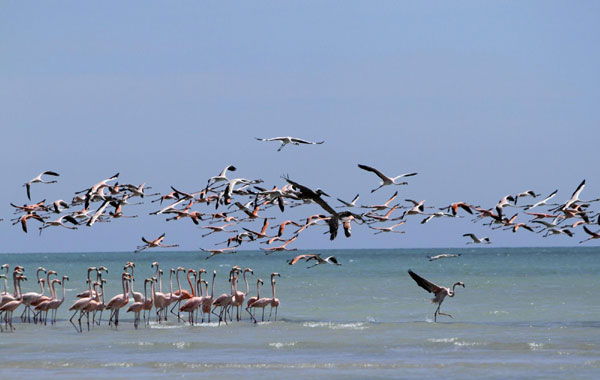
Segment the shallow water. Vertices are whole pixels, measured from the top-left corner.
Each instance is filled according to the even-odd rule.
[[[342,266],[323,265],[307,270],[303,262],[291,267],[285,261],[293,253],[265,255],[261,252],[244,252],[205,260],[203,254],[192,252],[149,252],[136,255],[129,253],[0,254],[0,263],[25,265],[29,280],[23,287],[24,292],[35,290],[35,269],[40,265],[71,276],[67,286],[67,300],[60,311],[58,325],[51,326],[17,323],[15,332],[0,334],[0,378],[49,374],[68,379],[135,378],[164,378],[165,374],[179,378],[230,378],[237,375],[246,378],[418,378],[429,377],[466,379],[547,378],[591,379],[600,376],[600,306],[597,295],[600,284],[600,250],[596,248],[496,248],[492,249],[399,250],[349,250],[324,252],[337,256]],[[270,296],[269,274],[275,270],[283,276],[277,280],[277,296],[281,301],[277,322],[252,324],[244,314],[244,321],[219,326],[215,323],[193,326],[177,322],[171,317],[167,323],[134,329],[131,315],[122,314],[118,330],[107,327],[105,314],[102,324],[80,334],[69,324],[67,310],[77,293],[85,289],[86,268],[91,265],[106,265],[109,269],[107,295],[112,296],[120,292],[119,276],[125,261],[136,261],[136,291],[142,291],[144,277],[152,275],[150,264],[156,259],[164,269],[179,266],[217,270],[215,295],[228,292],[227,273],[232,265],[254,268],[255,276],[249,276],[250,296],[255,295],[256,278],[261,277],[267,285],[260,290],[262,295]],[[432,323],[435,306],[429,303],[430,295],[416,285],[406,272],[408,268],[438,284],[447,286],[459,280],[466,284],[466,289],[458,288],[456,297],[445,300],[442,310],[455,318],[440,316],[437,323]],[[429,262],[424,255],[462,252],[461,257]],[[163,281],[163,290],[168,291],[168,278]]]

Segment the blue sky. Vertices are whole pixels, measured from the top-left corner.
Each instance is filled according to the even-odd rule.
[[[359,192],[363,203],[381,203],[394,191],[389,188],[370,195],[378,179],[356,167],[357,162],[372,165],[391,175],[416,171],[408,187],[400,187],[400,198],[427,199],[427,203],[441,207],[459,199],[491,208],[502,196],[531,188],[545,195],[559,188],[558,200],[566,200],[583,177],[588,181],[582,198],[597,198],[600,194],[600,174],[595,169],[600,117],[596,107],[600,99],[599,4],[595,2],[400,2],[238,2],[161,2],[143,1],[90,3],[73,1],[57,4],[4,1],[0,6],[0,126],[4,175],[0,195],[2,252],[131,250],[141,238],[167,232],[167,240],[189,250],[212,246],[189,221],[177,224],[146,215],[155,209],[148,204],[127,210],[144,217],[70,231],[47,230],[41,238],[35,230],[26,235],[8,222],[12,212],[9,201],[20,205],[27,201],[22,184],[43,170],[61,172],[59,184],[33,187],[33,199],[70,199],[74,192],[120,171],[121,182],[146,183],[165,193],[171,185],[194,192],[229,163],[236,164],[240,177],[265,179],[265,186],[282,185],[281,174],[338,197],[351,198]],[[352,239],[339,238],[332,243],[316,229],[298,240],[298,248],[427,247],[464,246],[464,232],[490,235],[496,246],[574,245],[585,236],[547,238],[527,233],[493,232],[464,220],[436,220],[422,227],[418,218],[406,223],[406,235],[382,236],[356,225]],[[327,141],[321,146],[287,147],[277,154],[277,145],[257,142],[253,138],[281,135]],[[319,213],[318,208],[298,208],[295,217]]]

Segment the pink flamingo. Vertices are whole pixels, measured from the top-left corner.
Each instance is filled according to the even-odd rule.
[[[257,321],[254,315],[250,312],[250,308],[254,309],[258,309],[258,308],[262,309],[262,316],[261,321],[264,322],[264,310],[267,306],[271,305],[271,298],[261,298],[260,295],[260,289],[259,284],[262,285],[263,283],[262,279],[258,279],[257,284],[257,296],[255,301],[248,305],[246,309],[251,316],[255,324]]]
[[[123,293],[115,296],[108,302],[106,308],[112,311],[109,320],[109,326],[114,322],[115,327],[119,326],[118,325],[118,321],[119,313],[120,309],[127,305],[129,301],[129,289],[127,281],[131,279],[131,277],[128,273],[124,272],[122,276],[122,281]]]
[[[8,302],[4,303],[4,305],[0,307],[0,314],[5,312],[5,327],[10,326],[11,331],[14,330],[12,323],[13,312],[22,304],[22,296],[20,284],[21,281],[27,280],[26,276],[21,275],[20,273],[13,277],[15,278],[15,285],[16,299]]]
[[[275,276],[280,277],[280,273],[273,272],[271,275],[272,292],[271,305],[270,303],[271,309],[270,307],[269,321],[270,319],[273,308],[275,308],[275,322],[277,319],[277,314],[278,308],[280,304],[280,299],[276,298],[275,277]]]
[[[193,271],[195,278],[197,273],[199,275],[196,281],[196,293],[192,292],[192,297],[187,300],[180,308],[179,311],[184,312],[189,312],[189,322],[192,326],[194,323],[194,313],[200,306],[203,303],[202,284],[201,274],[207,272],[203,269],[201,269],[197,272]],[[197,295],[198,291],[200,294],[200,296]]]
[[[134,302],[127,310],[127,312],[134,312],[135,315],[134,320],[134,325],[135,329],[137,329],[140,318],[140,314],[144,308],[147,298],[147,283],[151,281],[152,280],[146,279],[144,281],[144,299],[139,301]]]
[[[231,269],[229,277],[229,281],[231,285],[231,294],[225,293],[222,294],[213,301],[213,306],[212,313],[217,316],[214,312],[217,307],[221,307],[221,310],[219,314],[219,326],[222,320],[227,324],[227,308],[231,305],[233,297],[235,293],[235,284],[234,275],[235,269]],[[222,316],[225,315],[225,318]]]
[[[47,317],[47,313],[50,309],[52,311],[51,320],[51,324],[55,325],[56,319],[57,309],[64,303],[65,297],[65,281],[69,281],[69,277],[67,275],[63,275],[62,280],[57,282],[62,285],[63,294],[61,299],[57,299],[56,292],[54,289],[54,299],[50,300],[47,305],[47,309],[44,324],[46,324]],[[57,281],[57,279],[52,280]]]
[[[203,300],[201,309],[202,311],[202,322],[204,322],[204,314],[208,314],[208,320],[207,318],[208,323],[210,323],[210,319],[211,309],[213,301],[214,291],[214,286],[216,274],[216,270],[213,270],[213,275],[212,280],[211,291],[210,295],[205,296]]]
[[[246,273],[249,272],[252,274],[254,274],[253,270],[249,268],[245,268],[243,272],[243,277],[246,287],[246,292],[236,291],[232,303],[232,307],[236,307],[236,317],[237,321],[241,321],[240,308],[243,304],[245,299],[249,293],[249,285],[246,277]]]
[[[256,301],[260,299],[260,285],[263,284],[262,278],[261,280],[260,277],[257,281],[257,296],[249,298],[247,302],[246,311],[250,314],[251,318],[254,322],[255,323],[257,322],[254,316],[250,310],[248,309],[256,307],[254,306],[253,306]],[[264,306],[263,308],[263,313],[264,313]],[[268,304],[265,304],[265,308],[266,306]],[[264,314],[263,314],[263,318],[264,318]]]
[[[440,312],[440,308],[442,303],[446,296],[454,297],[455,293],[454,289],[458,285],[462,286],[464,289],[465,285],[461,282],[457,282],[452,286],[452,290],[446,287],[442,287],[435,284],[421,277],[409,269],[408,272],[409,274],[418,285],[429,292],[434,294],[434,298],[430,299],[432,303],[437,303],[438,306],[434,314],[434,322],[438,321],[437,320],[437,315],[444,315],[448,316],[452,318],[450,314]]]

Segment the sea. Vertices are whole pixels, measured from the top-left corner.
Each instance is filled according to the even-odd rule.
[[[169,379],[190,378],[233,379],[295,379],[304,378],[343,379],[600,379],[600,247],[568,248],[365,249],[318,251],[324,256],[335,255],[342,266],[322,265],[307,269],[305,261],[290,266],[286,261],[297,254],[317,251],[265,253],[256,251],[245,251],[206,259],[206,253],[149,250],[141,253],[40,253],[0,254],[0,264],[23,265],[29,280],[23,284],[23,292],[39,290],[35,277],[36,268],[42,266],[70,276],[66,286],[66,300],[58,314],[58,322],[55,326],[17,322],[13,332],[0,333],[0,379],[46,377],[65,379]],[[242,321],[219,325],[216,321],[191,326],[170,315],[168,321],[158,324],[153,317],[149,326],[133,327],[133,316],[122,311],[118,328],[108,327],[106,312],[100,325],[79,333],[69,322],[68,307],[76,300],[75,295],[86,289],[86,271],[89,266],[108,266],[106,293],[108,299],[121,291],[120,275],[127,260],[135,263],[135,291],[143,292],[143,279],[154,275],[150,264],[156,260],[164,271],[163,291],[169,291],[168,273],[171,267],[216,270],[215,296],[229,292],[228,273],[233,265],[254,269],[254,275],[248,275],[250,296],[255,295],[257,278],[263,278],[262,296],[271,296],[270,274],[277,271],[276,293],[281,302],[277,320],[268,320],[268,308],[263,322],[253,324],[245,311]],[[437,285],[448,286],[461,280],[466,288],[457,287],[455,297],[444,300],[441,311],[452,315],[433,318],[436,306],[430,303],[431,295],[417,285],[407,273],[408,268]],[[429,261],[427,256],[460,253],[460,257]],[[181,284],[187,288],[185,277],[180,275]],[[242,279],[238,288],[246,290]]]

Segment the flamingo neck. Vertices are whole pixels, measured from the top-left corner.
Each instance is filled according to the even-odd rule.
[[[171,271],[170,274],[169,282],[170,284],[170,294],[174,293],[173,292],[173,290],[172,275],[173,271]]]
[[[211,300],[213,298],[214,294],[214,286],[216,274],[213,273],[213,276],[211,288],[211,295],[210,293]]]
[[[191,272],[189,270],[187,274],[187,278],[191,291],[193,297],[195,294],[194,286],[193,285],[191,281],[190,276]]]
[[[243,277],[246,287],[246,291],[244,295],[247,296],[249,293],[249,285],[247,280],[246,275],[247,272],[245,271],[243,275]]]
[[[178,276],[180,271],[178,270],[177,269],[176,276],[176,280],[178,288],[179,295],[180,293],[181,295],[181,287],[180,283],[179,276]]]
[[[260,299],[260,283],[261,282],[257,281],[257,300]]]
[[[275,282],[274,277],[271,282],[272,284],[272,298],[275,299],[276,297],[276,293]]]
[[[62,285],[63,293],[62,300],[66,299],[65,298],[66,292],[65,285],[65,281],[63,278]]]
[[[55,291],[54,286],[55,288],[55,282],[52,282],[51,286],[49,286],[50,292],[50,298],[53,299],[55,298]]]

